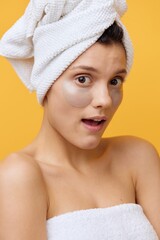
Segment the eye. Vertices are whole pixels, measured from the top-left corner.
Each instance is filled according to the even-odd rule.
[[[118,77],[113,79],[110,81],[110,83],[112,86],[121,87],[124,81],[122,78]]]
[[[89,86],[91,83],[91,79],[89,77],[85,76],[80,76],[75,79],[75,80],[78,85],[83,86]]]

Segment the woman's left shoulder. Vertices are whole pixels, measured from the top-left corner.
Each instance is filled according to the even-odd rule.
[[[110,138],[109,143],[114,149],[120,156],[122,155],[127,157],[128,160],[128,157],[133,159],[134,161],[135,158],[139,158],[142,160],[147,161],[148,158],[148,161],[156,161],[155,159],[159,159],[159,155],[156,149],[152,143],[147,140],[138,137],[132,136],[117,136],[119,137],[114,137]],[[134,159],[133,158],[134,156]]]
[[[141,177],[144,173],[145,176],[148,171],[150,172],[153,171],[152,173],[157,172],[158,168],[160,172],[160,158],[158,152],[152,143],[147,140],[138,137],[132,136],[121,136],[116,138],[115,141],[116,146],[117,145],[119,152],[120,156],[122,153],[122,158],[123,158],[132,166],[137,178],[138,178],[138,173]]]
[[[153,144],[146,140],[138,137],[132,136],[117,136],[119,137],[114,137],[104,140],[109,147],[107,148],[111,149],[111,153],[113,157],[113,159],[116,159],[116,164],[121,167],[123,167],[128,171],[130,172],[134,183],[137,188],[140,184],[141,183],[145,184],[147,182],[147,178],[151,183],[151,178],[153,179],[157,178],[158,180],[159,188],[160,190],[160,158],[158,152],[154,146],[153,145]]]
[[[121,137],[116,137],[111,139],[111,144],[115,150],[117,157],[119,155],[118,162],[120,158],[120,164],[127,167],[128,170],[130,170],[133,182],[135,187],[136,197],[136,202],[141,205],[145,214],[146,215],[156,231],[160,239],[160,179],[160,158],[158,153],[154,146],[149,142],[143,139],[137,137],[127,136],[123,136]]]

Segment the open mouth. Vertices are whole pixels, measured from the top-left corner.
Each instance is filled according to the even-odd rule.
[[[82,122],[86,124],[86,125],[93,126],[99,126],[105,123],[107,121],[105,120],[100,120],[86,119],[82,119]]]

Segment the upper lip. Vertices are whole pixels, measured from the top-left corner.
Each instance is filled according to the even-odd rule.
[[[106,116],[92,116],[94,117],[89,117],[84,119],[93,120],[97,120],[102,121],[102,120],[106,121],[107,120]]]

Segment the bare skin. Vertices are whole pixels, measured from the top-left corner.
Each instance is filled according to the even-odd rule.
[[[141,139],[128,136],[103,139],[101,137],[105,129],[108,125],[121,102],[123,94],[122,87],[122,83],[126,76],[126,57],[125,52],[122,46],[114,44],[108,46],[99,44],[95,44],[75,61],[60,77],[53,85],[47,94],[44,104],[44,117],[40,131],[34,141],[29,145],[20,151],[9,156],[1,163],[0,168],[1,175],[0,180],[0,193],[2,197],[0,200],[0,205],[3,209],[0,208],[1,216],[0,224],[3,228],[0,232],[0,237],[4,240],[15,240],[19,239],[28,240],[47,240],[46,227],[46,220],[58,215],[82,209],[98,208],[109,207],[125,203],[135,203],[140,204],[143,208],[144,212],[160,238],[160,162],[157,152],[151,144]],[[77,76],[87,76],[85,88],[90,92],[91,100],[83,101],[89,105],[84,106],[71,104],[70,97],[68,103],[61,89],[63,82],[67,79],[76,79],[73,83],[79,88],[81,84],[77,81]],[[86,129],[81,120],[84,118],[89,118],[94,116],[107,116],[107,120],[102,128],[98,131],[94,132]],[[79,69],[72,68],[82,65],[91,66],[99,71]],[[111,80],[118,78],[116,86],[112,84]],[[7,232],[9,227],[10,233]]]

